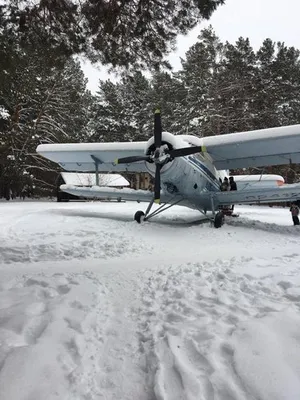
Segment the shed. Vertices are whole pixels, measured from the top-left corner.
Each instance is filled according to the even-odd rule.
[[[73,200],[78,200],[80,197],[73,195],[60,191],[60,185],[65,184],[88,187],[89,186],[96,186],[96,177],[95,173],[88,173],[66,172],[61,172],[57,180],[57,202]],[[117,187],[119,188],[126,187],[130,185],[129,181],[119,174],[99,174],[99,186]]]
[[[87,173],[65,172],[61,172],[61,175],[65,184],[68,184],[76,186],[96,186],[96,173]],[[125,178],[119,174],[99,174],[99,186],[120,187],[124,187],[129,186],[129,182]]]

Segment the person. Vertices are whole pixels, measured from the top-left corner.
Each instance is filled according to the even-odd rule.
[[[235,182],[233,177],[231,177],[233,176],[229,177],[229,181],[230,189],[231,191],[236,190],[237,190],[237,186],[236,182]]]
[[[236,191],[237,190],[237,186],[236,182],[235,182],[233,177],[231,177],[233,176],[229,177],[229,183],[230,189],[228,190],[232,191]],[[234,210],[234,203],[231,207],[232,213]]]
[[[229,189],[229,184],[228,179],[229,178],[225,177],[221,185],[221,191],[228,191]]]
[[[290,208],[290,210],[292,217],[294,225],[299,225],[299,207],[294,203],[293,202]]]

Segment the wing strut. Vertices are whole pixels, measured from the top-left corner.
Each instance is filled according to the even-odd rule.
[[[93,160],[95,164],[95,168],[96,180],[96,186],[99,186],[99,171],[98,166],[99,164],[103,164],[103,163],[100,159],[93,155],[91,155],[91,157]]]

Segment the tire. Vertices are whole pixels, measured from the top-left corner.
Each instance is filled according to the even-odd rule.
[[[145,215],[143,211],[137,211],[134,216],[134,220],[139,223],[141,223],[142,222],[144,218],[143,218]]]
[[[221,227],[224,223],[224,215],[222,211],[218,212],[215,216],[214,223],[214,227],[217,228],[221,228]]]

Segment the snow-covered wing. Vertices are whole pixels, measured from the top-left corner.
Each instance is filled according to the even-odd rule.
[[[300,199],[300,184],[288,184],[277,187],[271,188],[273,187],[260,188],[248,190],[234,191],[224,192],[220,192],[215,195],[216,201],[219,205],[238,204],[250,204],[259,202],[260,203],[274,202],[295,201]]]
[[[103,172],[122,172],[126,171],[135,172],[146,172],[145,162],[136,162],[129,164],[114,165],[114,161],[118,158],[132,156],[139,156],[144,155],[145,148],[147,142],[115,142],[113,143],[85,143],[63,144],[43,144],[38,146],[36,151],[44,157],[59,164],[64,169],[68,171],[74,171],[91,172],[95,171],[95,160],[98,160],[98,171]]]
[[[252,131],[221,135],[203,138],[203,142],[216,167],[218,170],[265,166],[272,165],[280,165],[292,163],[300,163],[300,125],[288,126]]]
[[[122,189],[118,189],[107,187],[101,187],[97,186],[89,187],[80,187],[72,185],[61,185],[60,189],[65,192],[78,196],[89,198],[119,199],[128,201],[149,202],[153,199],[153,194],[151,191],[141,190],[137,190],[126,188]],[[168,203],[174,199],[174,195],[166,194],[162,192],[160,197],[162,203]]]

